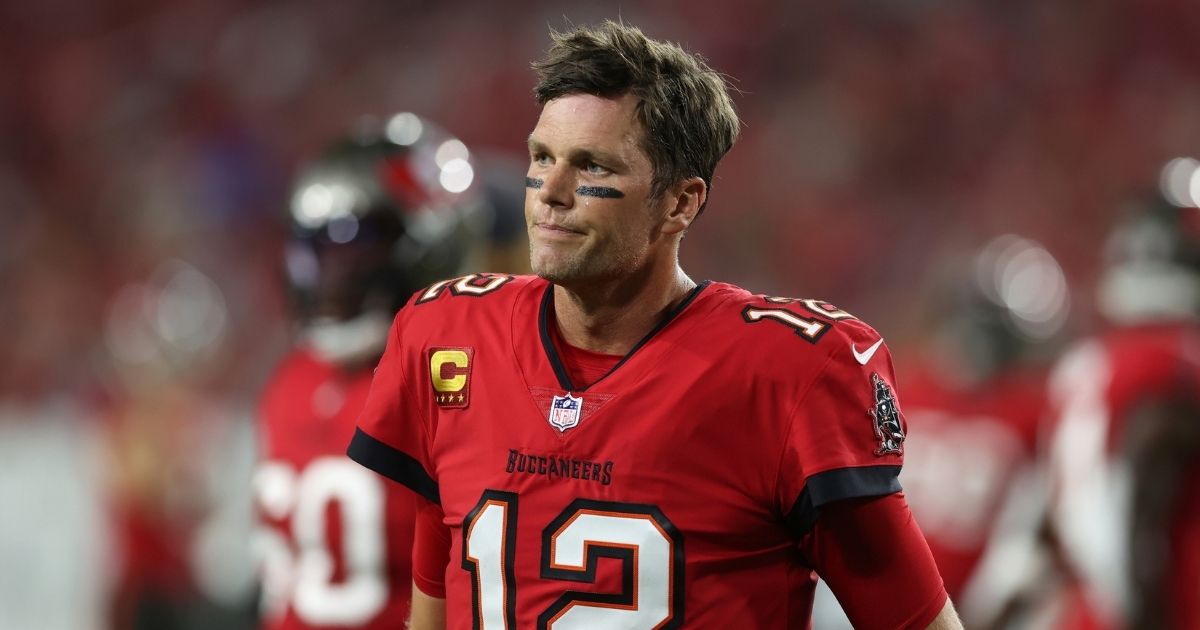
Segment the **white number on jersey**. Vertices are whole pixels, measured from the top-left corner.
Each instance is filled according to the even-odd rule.
[[[566,592],[538,617],[538,628],[564,630],[595,628],[675,628],[683,623],[683,543],[676,529],[657,508],[651,506],[579,499],[571,503],[542,532],[541,578],[586,583],[595,582],[599,557],[621,559],[631,577],[620,593],[594,593]],[[476,627],[482,630],[510,630],[516,627],[516,591],[514,568],[518,494],[487,490],[463,523],[463,568],[472,573],[472,600]]]
[[[323,457],[313,461],[299,473],[288,463],[265,462],[255,475],[255,491],[263,513],[271,518],[290,522],[293,540],[289,541],[279,530],[264,528],[258,534],[258,549],[262,564],[264,612],[269,615],[281,615],[289,604],[301,620],[312,625],[362,625],[375,616],[386,606],[388,594],[385,551],[385,492],[382,479],[374,473],[343,457]],[[341,547],[346,576],[334,583],[335,561],[327,543],[328,507],[334,503],[338,504],[342,534]]]

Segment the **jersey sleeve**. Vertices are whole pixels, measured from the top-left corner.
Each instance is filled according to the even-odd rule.
[[[440,505],[440,493],[433,472],[430,450],[429,428],[419,410],[405,374],[404,344],[401,335],[404,311],[400,312],[392,326],[385,351],[375,371],[368,397],[346,454],[356,462],[408,487],[431,502]]]
[[[427,501],[421,500],[417,510],[412,558],[412,574],[415,587],[427,596],[444,599],[446,595],[445,577],[451,546],[451,536],[449,528],[444,524],[444,515],[440,506]]]
[[[826,507],[814,529],[801,540],[800,548],[806,559],[827,583],[856,629],[924,629],[936,618],[946,603],[947,594],[930,550],[910,511],[902,494],[894,493],[888,496],[841,501]]]
[[[901,490],[898,477],[903,461],[903,442],[907,428],[897,402],[890,354],[878,335],[864,325],[867,335],[855,329],[843,340],[832,338],[826,341],[838,344],[806,390],[802,391],[791,415],[779,471],[777,500],[790,528],[798,538],[811,529],[822,506],[839,500],[887,495]]]

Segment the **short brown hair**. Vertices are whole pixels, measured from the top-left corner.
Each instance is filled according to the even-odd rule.
[[[532,64],[539,79],[534,91],[540,105],[567,94],[584,93],[609,98],[631,93],[638,98],[637,115],[645,130],[643,145],[653,167],[652,195],[656,197],[664,193],[669,186],[688,177],[700,176],[710,188],[717,163],[733,145],[739,130],[739,121],[728,92],[729,87],[724,77],[709,67],[701,57],[684,51],[676,44],[649,39],[638,28],[606,20],[600,27],[582,26],[565,33],[551,31],[553,43],[544,59]]]

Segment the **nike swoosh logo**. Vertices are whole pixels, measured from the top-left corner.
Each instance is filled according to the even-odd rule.
[[[851,345],[854,358],[862,365],[866,365],[881,345],[883,343],[883,339],[881,338],[864,351],[860,353],[854,344]]]

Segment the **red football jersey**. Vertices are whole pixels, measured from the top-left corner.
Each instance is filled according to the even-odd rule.
[[[897,493],[905,427],[895,400],[892,360],[878,332],[825,302],[756,296],[730,284],[702,283],[602,379],[585,388],[574,387],[550,339],[549,326],[555,326],[552,285],[536,277],[474,275],[439,283],[420,293],[398,314],[349,455],[440,504],[452,534],[446,585],[448,628],[655,628],[808,627],[815,576],[796,542],[813,528],[820,506],[843,499]]]
[[[1038,425],[1045,408],[1045,374],[1012,370],[971,385],[952,385],[931,366],[905,378],[904,410],[914,436],[907,443],[909,461],[900,477],[913,513],[919,522],[936,560],[948,593],[962,607],[962,595],[994,534],[1001,510],[1014,501],[1037,500],[1020,492],[1032,478],[1036,460]]]
[[[1200,326],[1189,322],[1113,329],[1101,337],[1081,342],[1063,357],[1052,379],[1052,393],[1055,411],[1048,431],[1052,489],[1051,519],[1071,563],[1085,583],[1090,602],[1102,617],[1118,621],[1130,605],[1128,543],[1132,521],[1129,464],[1120,456],[1127,423],[1137,405],[1149,401],[1175,401],[1200,407]],[[1169,601],[1176,616],[1171,621],[1175,628],[1200,628],[1200,466],[1183,482],[1178,503],[1167,538]]]
[[[255,478],[256,503],[261,523],[256,546],[262,557],[264,627],[273,630],[340,629],[368,630],[403,627],[411,605],[411,554],[416,498],[405,488],[379,477],[345,457],[345,444],[350,440],[370,387],[372,373],[369,368],[346,372],[301,349],[286,357],[268,384],[261,405],[262,460]]]

